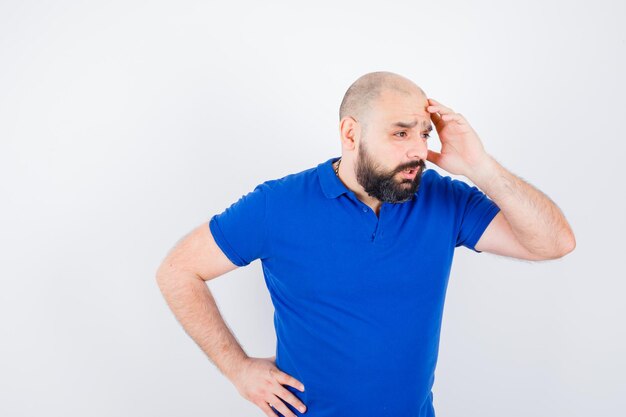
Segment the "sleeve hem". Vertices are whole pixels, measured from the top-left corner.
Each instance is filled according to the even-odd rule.
[[[479,221],[477,222],[472,231],[469,238],[467,239],[466,246],[478,253],[483,253],[474,247],[490,223],[500,210],[500,208],[494,203],[492,203],[492,207],[487,211],[483,215]]]
[[[230,260],[234,264],[240,267],[248,265],[249,263],[239,256],[232,247],[227,240],[221,230],[215,216],[213,216],[209,222],[209,226],[214,239],[217,244],[224,253]]]
[[[269,234],[271,230],[271,225],[267,224],[270,219],[269,214],[269,190],[265,190],[265,210],[263,222],[263,226],[265,227],[264,234],[264,240],[263,245],[264,249],[263,253],[267,254],[269,250],[270,238]]]

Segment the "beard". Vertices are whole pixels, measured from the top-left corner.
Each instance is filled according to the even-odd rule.
[[[422,175],[425,168],[425,164],[423,160],[416,161],[410,164],[401,166],[391,171],[386,172],[377,170],[378,165],[371,157],[362,140],[358,152],[358,157],[355,169],[357,182],[362,186],[369,196],[374,197],[382,202],[395,203],[401,203],[410,200],[419,187]],[[413,179],[402,178],[399,182],[396,178],[397,174],[408,168],[418,168],[418,171]]]

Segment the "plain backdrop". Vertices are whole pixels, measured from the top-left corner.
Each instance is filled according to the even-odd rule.
[[[433,398],[438,417],[616,416],[626,408],[626,360],[624,244],[626,206],[622,181],[624,150],[626,5],[622,1],[428,2],[258,2],[4,1],[0,1],[0,416],[263,416],[262,411],[244,399],[183,331],[159,291],[154,275],[165,254],[181,237],[266,180],[305,170],[340,153],[338,108],[344,93],[356,78],[370,71],[393,71],[411,79],[431,97],[463,114],[480,136],[487,151],[505,167],[546,193],[563,211],[578,238],[575,251],[560,260],[534,263],[457,248],[448,287]],[[273,309],[258,260],[208,283],[228,324],[250,357],[275,355]],[[435,131],[430,146],[440,150]]]

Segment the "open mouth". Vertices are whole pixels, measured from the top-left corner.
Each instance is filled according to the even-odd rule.
[[[401,171],[404,175],[409,176],[413,176],[418,172],[419,168],[420,167],[415,167],[411,168],[408,168],[402,171]]]
[[[403,178],[406,179],[413,181],[416,177],[419,170],[419,167],[414,167],[416,168],[411,168],[400,171]]]

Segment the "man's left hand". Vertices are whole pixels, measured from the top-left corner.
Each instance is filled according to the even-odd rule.
[[[474,130],[462,115],[445,106],[433,99],[429,98],[427,109],[436,128],[442,146],[440,152],[436,152],[429,150],[427,160],[433,163],[452,174],[465,176],[470,178],[473,173],[488,163],[489,156],[485,151],[480,139]]]

